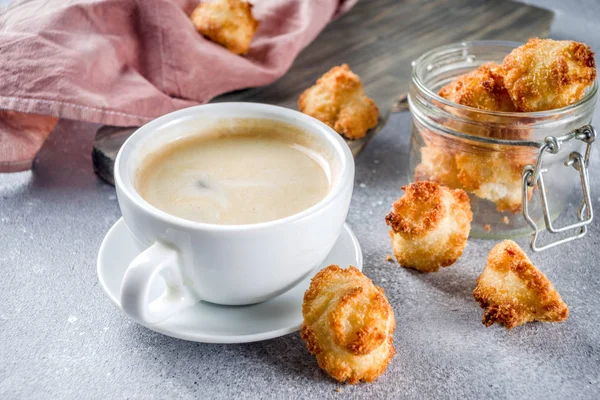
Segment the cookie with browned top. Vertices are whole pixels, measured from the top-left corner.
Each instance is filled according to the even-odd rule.
[[[489,149],[485,146],[475,147],[472,153],[465,152],[459,153],[455,156],[455,160],[458,172],[458,179],[463,188],[473,193],[479,197],[495,203],[496,209],[500,212],[508,211],[514,213],[522,212],[522,175],[524,167],[535,162],[535,153],[524,151],[514,151],[510,153],[506,150]]]
[[[258,27],[259,23],[254,17],[252,13],[252,4],[241,0],[215,0],[209,1],[203,0],[193,12],[190,17],[197,30],[204,36],[211,40],[223,46],[233,53],[241,55],[246,54],[249,50],[252,39]]]
[[[504,84],[503,71],[501,66],[493,62],[488,62],[469,72],[458,77],[438,91],[440,96],[456,103],[467,106],[483,110],[492,111],[514,112],[516,109]]]
[[[594,54],[586,44],[570,41],[557,41],[549,39],[532,38],[524,45],[513,50],[504,60],[502,65],[504,72],[504,83],[509,94],[518,111],[529,112],[541,111],[561,108],[579,101],[585,95],[585,89],[594,82],[596,74]]]
[[[505,240],[494,247],[489,254],[487,264],[478,279],[473,295],[484,311],[482,322],[486,327],[498,322],[509,329],[531,321],[556,322],[565,320],[568,316],[568,308],[557,291],[543,273],[535,267],[520,247],[513,241]]]
[[[376,126],[379,113],[378,108],[372,100],[366,96],[359,76],[352,72],[346,63],[332,68],[317,80],[316,84],[303,92],[298,101],[298,107],[300,111],[321,121],[349,139],[358,139],[364,137],[368,130]]]
[[[454,153],[448,149],[434,144],[432,144],[421,147],[421,163],[416,166],[414,177],[415,181],[431,181],[453,188],[462,188],[462,184],[458,178],[459,172]]]
[[[306,343],[309,352],[315,356],[320,367],[336,380],[353,384],[361,381],[372,382],[384,372],[395,353],[393,342],[393,333],[395,329],[395,320],[393,311],[382,289],[376,286],[364,274],[354,267],[343,269],[336,265],[331,265],[321,271],[312,279],[310,287],[305,294],[302,309],[304,320],[301,331],[301,337]]]
[[[394,253],[399,264],[405,267],[416,269],[423,272],[436,272],[442,267],[450,266],[461,256],[466,245],[470,230],[470,224],[472,217],[469,199],[466,193],[460,189],[451,189],[429,181],[421,181],[402,187],[405,192],[393,205],[392,211],[386,216],[386,222],[391,228],[390,234]]]

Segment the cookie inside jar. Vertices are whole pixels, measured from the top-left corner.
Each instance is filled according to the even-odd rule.
[[[485,238],[512,238],[532,233],[523,215],[523,198],[528,202],[528,212],[536,222],[544,222],[538,184],[524,188],[523,172],[527,167],[536,165],[539,152],[548,136],[560,137],[591,122],[597,91],[593,53],[585,45],[574,42],[533,39],[525,45],[512,42],[468,42],[437,48],[421,56],[413,65],[409,103],[413,119],[409,171],[409,181],[430,180],[452,188],[465,190],[470,198],[473,214],[471,236]],[[578,141],[563,143],[560,151],[544,158],[543,173],[550,217],[553,221],[567,208],[580,206],[579,174],[572,168],[565,168],[564,162],[572,151],[585,152],[585,143]],[[552,73],[552,64],[536,59],[542,57],[535,52],[549,52],[566,60],[567,68],[561,72],[563,84],[542,79],[542,98],[532,88],[531,77]],[[546,70],[532,71],[530,66],[518,66],[516,60],[535,61]],[[576,48],[578,55],[572,55]]]

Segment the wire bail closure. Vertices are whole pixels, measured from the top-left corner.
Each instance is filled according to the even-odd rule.
[[[589,161],[592,145],[596,137],[595,128],[591,125],[585,125],[565,135],[558,137],[549,136],[539,150],[536,165],[529,165],[524,168],[522,179],[522,200],[524,217],[533,230],[532,238],[530,244],[532,250],[538,252],[581,238],[587,233],[587,225],[593,221],[593,211],[591,201],[588,170]],[[571,140],[580,140],[587,144],[584,157],[578,152],[572,152],[564,164],[567,167],[571,166],[579,172],[582,190],[582,198],[577,214],[578,222],[557,229],[552,224],[544,182],[543,175],[547,171],[542,168],[545,153],[556,154],[560,151],[561,144]],[[538,186],[546,229],[551,234],[556,234],[570,230],[578,229],[573,235],[550,243],[540,247],[536,242],[541,231],[529,213],[529,201],[528,190],[536,185]]]

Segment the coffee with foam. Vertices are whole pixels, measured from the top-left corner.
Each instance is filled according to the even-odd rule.
[[[212,127],[207,131],[173,141],[145,157],[136,174],[135,185],[137,192],[151,205],[171,215],[197,222],[228,225],[252,224],[280,219],[300,212],[316,204],[326,196],[331,186],[332,174],[328,158],[315,140],[296,126],[273,120],[258,120],[252,119]]]

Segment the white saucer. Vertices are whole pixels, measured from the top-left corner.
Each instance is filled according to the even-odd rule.
[[[201,302],[156,325],[145,326],[149,329],[170,336],[186,340],[209,343],[239,343],[265,340],[288,334],[299,330],[302,323],[301,307],[304,294],[317,271],[331,264],[337,264],[344,268],[350,265],[362,270],[362,253],[357,239],[348,225],[344,224],[341,234],[332,250],[320,267],[299,284],[287,292],[271,300],[258,304],[246,306],[221,306],[210,303]],[[120,308],[120,294],[121,282],[127,267],[137,254],[135,247],[134,240],[124,222],[121,218],[108,232],[100,247],[97,263],[97,271],[100,284],[113,302]],[[163,282],[158,282],[152,290],[156,297],[164,290]]]

